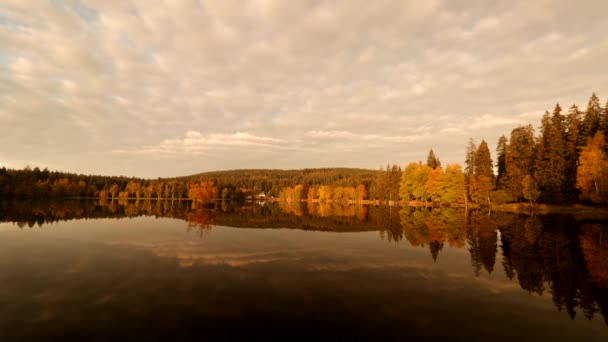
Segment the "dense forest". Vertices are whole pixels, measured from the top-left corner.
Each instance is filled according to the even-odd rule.
[[[249,198],[279,198],[284,201],[360,202],[373,199],[377,203],[418,202],[430,205],[457,205],[523,202],[561,204],[583,203],[592,204],[608,204],[608,145],[605,138],[608,134],[608,104],[602,108],[598,97],[593,93],[584,111],[573,104],[565,114],[559,104],[543,115],[537,136],[532,125],[519,126],[512,130],[509,137],[501,136],[497,142],[496,159],[494,164],[487,142],[483,140],[478,145],[471,139],[466,147],[464,168],[458,164],[449,164],[443,168],[439,159],[431,148],[426,162],[411,162],[403,169],[397,164],[376,170],[345,168],[333,168],[290,170],[237,170],[208,172],[185,177],[149,179],[97,176],[58,172],[27,167],[22,170],[0,168],[0,198],[64,198],[68,197],[99,198],[113,201],[117,199],[189,199],[203,202],[217,199],[240,202]]]

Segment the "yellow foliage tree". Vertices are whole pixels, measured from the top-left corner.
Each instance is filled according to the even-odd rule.
[[[212,180],[201,180],[199,181],[190,183],[188,189],[188,197],[196,202],[209,202],[214,200],[217,196],[217,189],[214,184]]]
[[[582,148],[579,159],[579,164],[577,169],[576,186],[580,191],[580,196],[581,200],[588,200],[594,203],[600,203],[606,201],[608,196],[608,162],[602,150],[606,143],[603,134],[598,131],[592,138],[588,140],[587,144]]]

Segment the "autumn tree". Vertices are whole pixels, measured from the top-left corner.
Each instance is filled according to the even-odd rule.
[[[217,198],[217,189],[214,184],[213,181],[209,180],[202,179],[196,182],[191,182],[188,186],[188,198],[192,200],[197,203],[211,202]]]
[[[109,189],[109,193],[111,194],[111,201],[113,202],[119,191],[119,189],[118,185],[114,183],[114,184],[111,185]]]
[[[534,138],[534,130],[530,124],[525,126],[520,126],[512,130],[506,156],[506,171],[505,175],[507,188],[515,198],[522,198],[522,183],[523,179],[526,175],[530,174],[533,166],[534,148],[535,139]]]
[[[580,197],[583,201],[587,200],[597,204],[607,200],[608,192],[608,164],[603,149],[606,143],[604,136],[601,132],[597,132],[592,139],[589,140],[586,145],[582,148],[579,159],[579,165],[577,171],[576,187],[580,190]]]
[[[457,164],[448,164],[445,169],[439,182],[440,202],[448,204],[464,202],[465,191],[464,176],[461,166]]]
[[[540,195],[540,191],[537,183],[532,176],[526,174],[522,181],[522,192],[523,198],[527,200],[532,204],[534,204]]]

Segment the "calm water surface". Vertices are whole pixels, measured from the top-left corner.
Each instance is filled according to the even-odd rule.
[[[608,224],[566,216],[532,216],[498,213],[378,207],[248,205],[242,208],[193,209],[181,202],[104,203],[68,202],[46,203],[0,203],[0,300],[0,341],[93,340],[130,339],[137,340],[173,340],[210,337],[251,339],[255,337],[341,339],[353,337],[438,340],[608,341]]]

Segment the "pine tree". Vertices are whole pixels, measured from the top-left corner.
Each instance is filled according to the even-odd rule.
[[[503,189],[504,185],[503,184],[503,179],[506,172],[506,160],[507,146],[508,140],[503,134],[499,139],[497,145],[497,161],[496,166],[498,174],[496,180],[496,187],[499,189]]]
[[[565,119],[566,134],[565,139],[565,162],[564,179],[562,187],[565,196],[565,200],[570,201],[574,201],[577,199],[576,178],[576,173],[581,142],[579,138],[580,137],[581,117],[581,113],[576,105],[572,105]]]
[[[476,202],[490,202],[490,192],[493,188],[494,180],[493,164],[488,146],[484,139],[482,140],[476,152],[475,159],[474,175],[475,181],[475,187],[472,194]]]
[[[562,191],[566,168],[566,161],[565,157],[566,141],[565,119],[561,113],[561,106],[557,104],[550,118],[547,113],[543,116],[541,128],[541,135],[538,140],[538,144],[535,159],[534,173],[533,176],[541,192],[541,201],[548,203],[558,203],[563,201]]]
[[[583,138],[583,142],[585,142],[589,139],[594,136],[598,129],[600,124],[601,109],[600,104],[599,98],[593,93],[588,103],[587,109],[584,116],[581,133]]]
[[[441,166],[440,160],[436,157],[432,148],[431,148],[427,157],[427,164],[425,164],[431,168],[431,169],[440,168]]]
[[[466,149],[465,168],[464,173],[465,179],[465,183],[467,198],[472,198],[472,195],[476,192],[475,175],[475,167],[476,163],[477,147],[474,142],[473,138],[470,138]]]
[[[600,120],[600,128],[604,136],[607,137],[608,135],[608,101],[607,99],[606,104],[606,105],[603,109],[602,114]],[[608,153],[608,144],[604,147],[604,152]]]

